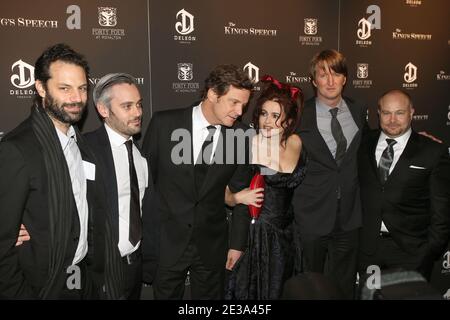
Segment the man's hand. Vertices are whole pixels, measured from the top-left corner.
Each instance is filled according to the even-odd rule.
[[[30,236],[28,232],[23,224],[21,224],[17,241],[15,245],[16,246],[22,245],[24,241],[28,241],[30,240]]]
[[[227,257],[226,268],[226,269],[231,271],[233,268],[238,259],[240,258],[243,253],[242,251],[237,250],[233,249],[229,249]]]
[[[436,142],[441,143],[443,143],[443,141],[439,139],[425,131],[422,131],[418,133],[420,134],[431,139]]]

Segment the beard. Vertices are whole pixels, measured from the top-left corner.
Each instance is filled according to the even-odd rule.
[[[72,125],[78,122],[81,118],[83,114],[84,110],[87,104],[82,102],[70,103],[60,103],[47,91],[46,97],[44,99],[43,103],[46,110],[48,114],[60,122]],[[64,107],[71,107],[76,106],[80,108],[80,112],[74,113],[65,112]]]
[[[142,116],[131,119],[130,120],[126,119],[120,119],[110,108],[110,116],[108,122],[107,122],[110,127],[119,133],[123,135],[129,136],[133,136],[141,132],[141,125],[137,126],[130,125],[129,126],[128,121],[135,121],[137,120],[142,121]]]

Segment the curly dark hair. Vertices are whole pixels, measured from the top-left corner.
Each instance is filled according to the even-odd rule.
[[[36,61],[34,70],[35,80],[40,80],[46,89],[47,81],[51,78],[50,71],[50,65],[57,61],[62,61],[76,65],[81,67],[84,69],[86,76],[86,80],[89,86],[88,76],[89,78],[89,68],[88,64],[83,55],[79,54],[67,45],[62,43],[58,43],[46,49]],[[36,97],[39,101],[40,98],[38,93]]]
[[[242,89],[253,90],[253,83],[246,73],[241,69],[231,64],[226,65],[220,65],[215,68],[209,75],[206,79],[204,88],[202,92],[202,101],[206,98],[208,90],[212,89],[219,97],[225,95],[229,91],[230,85],[238,89]]]
[[[303,101],[304,99],[302,91],[300,89],[294,101],[292,97],[290,87],[295,87],[280,82],[280,87],[271,81],[260,81],[264,84],[261,89],[261,93],[257,99],[255,108],[253,112],[252,121],[255,129],[259,132],[259,118],[262,113],[262,107],[265,102],[272,101],[279,103],[280,107],[286,116],[279,125],[285,129],[282,134],[280,143],[285,146],[288,137],[294,133],[299,125],[301,114],[303,107]]]

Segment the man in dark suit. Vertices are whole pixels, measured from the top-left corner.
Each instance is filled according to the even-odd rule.
[[[300,126],[298,131],[308,156],[308,172],[302,184],[296,189],[293,200],[296,228],[301,240],[303,271],[325,273],[333,280],[346,298],[353,299],[356,277],[358,229],[361,225],[361,213],[357,172],[357,151],[360,144],[362,132],[365,125],[366,108],[352,100],[341,95],[346,82],[347,68],[343,55],[335,50],[326,50],[319,53],[312,59],[310,72],[316,92],[316,97],[308,100],[305,104]],[[326,271],[325,262],[328,257]]]
[[[444,252],[450,235],[450,161],[448,151],[445,146],[419,134],[410,128],[414,112],[410,96],[405,92],[398,90],[390,90],[380,98],[378,105],[379,120],[381,131],[377,130],[368,135],[361,147],[359,155],[359,173],[363,214],[361,236],[359,268],[361,275],[365,275],[369,265],[376,265],[382,269],[399,268],[419,271],[429,280],[434,260]]]
[[[141,251],[142,223],[141,218],[144,193],[150,192],[148,181],[149,171],[146,159],[142,155],[134,143],[133,136],[141,132],[142,110],[142,99],[134,78],[130,75],[122,73],[113,73],[106,75],[99,80],[93,92],[93,100],[99,114],[104,121],[103,125],[94,131],[85,135],[86,140],[95,154],[98,164],[98,170],[102,175],[108,203],[108,216],[103,217],[106,229],[105,238],[97,247],[97,252],[105,250],[95,261],[101,264],[105,264],[105,273],[97,276],[98,286],[103,289],[104,298],[113,299],[139,299],[142,285],[142,258]]]
[[[82,56],[64,44],[57,44],[47,49],[37,60],[35,66],[35,85],[37,93],[30,117],[3,138],[0,145],[0,297],[16,299],[78,299],[95,297],[87,268],[89,232],[94,211],[102,210],[102,197],[97,191],[95,167],[93,157],[75,125],[81,118],[86,105],[88,89],[88,65]],[[15,245],[21,222],[25,225],[32,239],[18,246]]]
[[[242,157],[246,152],[233,144],[236,126],[235,121],[241,114],[250,97],[252,82],[240,69],[231,65],[222,65],[214,69],[206,80],[201,104],[189,108],[159,112],[154,114],[144,140],[144,152],[150,161],[155,190],[154,202],[151,214],[157,215],[160,222],[160,249],[157,272],[153,284],[155,299],[182,299],[186,276],[189,271],[192,299],[218,299],[223,298],[225,266],[230,270],[242,253],[246,244],[249,220],[247,208],[241,205],[237,206],[233,213],[230,239],[228,243],[228,228],[224,203],[225,188],[228,184],[234,193],[248,184],[249,178],[245,171],[248,167],[237,164],[237,157]],[[144,220],[144,232],[149,231],[152,226],[146,225]],[[225,132],[230,126],[234,129],[228,129],[231,136]],[[146,250],[144,233],[144,256]]]

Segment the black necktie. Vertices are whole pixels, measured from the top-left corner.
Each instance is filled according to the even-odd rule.
[[[128,153],[129,166],[130,182],[130,205],[129,228],[129,239],[130,243],[134,246],[141,240],[142,234],[142,227],[140,210],[139,191],[138,181],[137,176],[134,165],[133,155],[132,148],[132,139],[125,142]]]
[[[336,148],[335,159],[338,166],[340,166],[341,163],[346,151],[347,145],[347,141],[343,133],[342,128],[337,118],[337,116],[338,108],[336,107],[329,110],[332,116],[331,123],[331,131],[334,139],[335,139],[337,147]]]
[[[394,152],[393,147],[397,142],[396,140],[392,139],[386,139],[386,141],[388,145],[384,150],[381,156],[379,164],[379,173],[380,181],[383,185],[385,183],[389,175],[389,171],[392,163],[393,162]]]
[[[208,135],[202,145],[201,150],[199,154],[195,163],[194,169],[195,173],[195,179],[197,190],[199,190],[203,184],[210,162],[213,146],[213,137],[217,127],[211,125],[207,127],[208,131]]]

